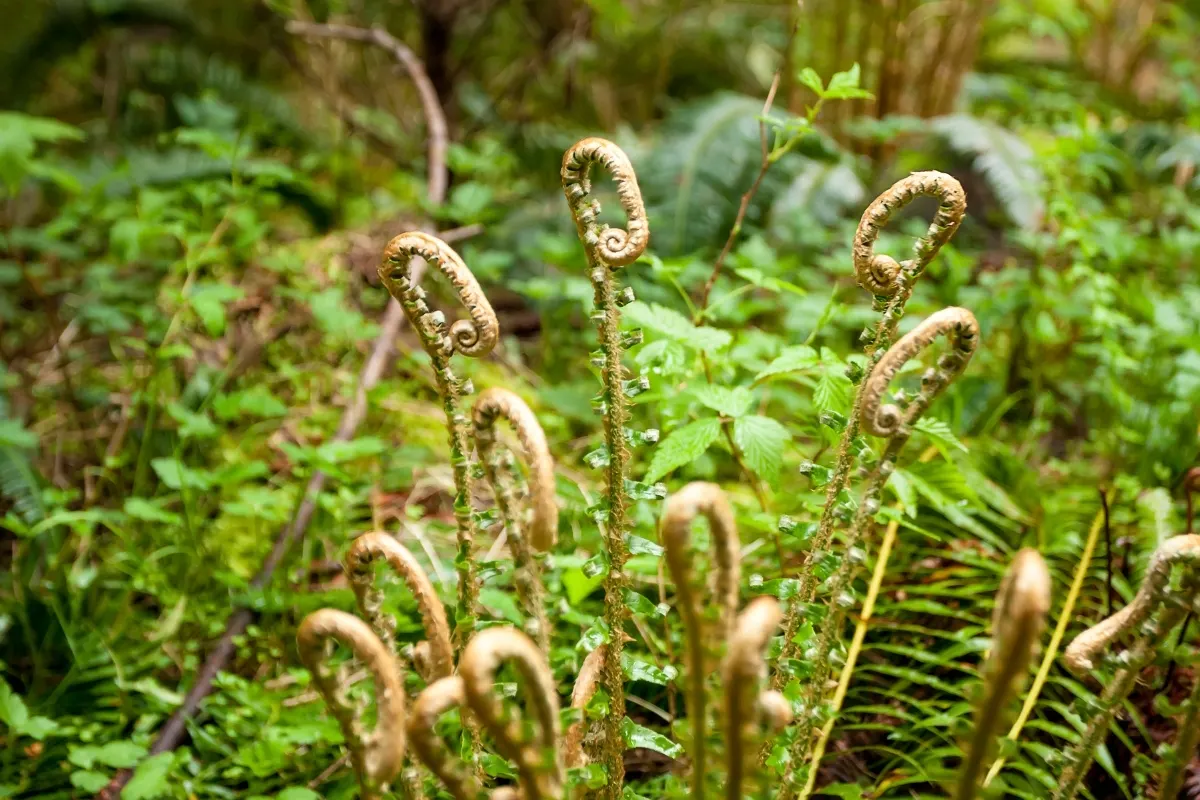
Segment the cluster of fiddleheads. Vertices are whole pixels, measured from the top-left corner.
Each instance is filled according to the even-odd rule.
[[[1107,681],[1080,739],[1066,752],[1065,763],[1053,796],[1054,800],[1070,800],[1075,797],[1114,716],[1131,691],[1140,672],[1153,658],[1156,648],[1195,606],[1200,592],[1200,535],[1186,534],[1169,538],[1155,551],[1140,588],[1132,602],[1116,613],[1079,635],[1064,652],[1063,660],[1071,671],[1082,677],[1092,670],[1099,655],[1123,634],[1134,634],[1131,645],[1114,659],[1118,667]],[[1159,798],[1174,798],[1180,789],[1185,758],[1171,760],[1160,785]],[[1186,754],[1192,751],[1180,749],[1190,741],[1194,750],[1197,736],[1194,702],[1185,715],[1176,750]]]
[[[471,387],[451,372],[452,354],[485,355],[498,339],[498,325],[485,297],[458,255],[434,237],[413,233],[392,240],[380,271],[389,290],[403,305],[430,356],[447,417],[456,484],[459,590],[454,638],[435,590],[410,554],[389,535],[374,532],[358,538],[347,555],[346,570],[367,624],[344,613],[324,609],[304,620],[299,633],[300,654],[341,727],[365,797],[378,797],[400,773],[407,745],[454,797],[539,800],[566,796],[566,769],[585,765],[585,721],[561,730],[558,693],[547,659],[550,632],[536,552],[554,546],[557,528],[554,469],[546,439],[529,407],[509,390],[491,389],[481,393],[467,418],[462,402]],[[724,792],[731,800],[758,789],[756,752],[770,734],[792,726],[790,764],[781,796],[794,796],[801,776],[818,766],[806,757],[852,597],[847,593],[881,504],[881,494],[923,412],[966,368],[978,344],[979,324],[966,308],[942,308],[900,338],[897,328],[918,277],[961,222],[966,202],[957,181],[940,173],[916,173],[887,190],[864,213],[853,247],[856,280],[873,294],[882,318],[866,333],[867,361],[838,450],[835,467],[795,602],[786,616],[771,596],[755,597],[739,615],[740,547],[731,507],[716,484],[690,483],[667,500],[659,529],[685,637],[691,797],[702,798],[714,780],[709,738],[712,699],[719,685],[725,761]],[[569,700],[580,713],[601,687],[610,699],[598,749],[608,777],[601,794],[620,795],[623,784],[624,677],[620,660],[629,612],[625,604],[629,485],[628,374],[623,365],[619,309],[633,294],[618,291],[614,272],[639,258],[650,236],[633,170],[623,152],[605,140],[587,138],[566,152],[562,182],[586,255],[595,298],[602,390],[597,400],[604,422],[607,493],[596,513],[606,542],[605,617],[609,638],[584,659]],[[1055,798],[1074,798],[1108,725],[1159,641],[1195,606],[1200,589],[1200,536],[1179,536],[1160,547],[1133,604],[1077,638],[1063,657],[1073,672],[1089,672],[1098,654],[1125,632],[1133,635],[1077,746],[1069,750]],[[984,665],[983,691],[953,796],[964,800],[976,796],[981,765],[987,757],[1008,703],[1026,674],[1049,608],[1049,573],[1035,550],[1020,551],[1002,583],[993,619],[994,645]],[[510,627],[475,631],[477,585],[471,564],[476,523],[471,502],[473,451],[491,488],[515,566],[514,587],[528,619],[527,634]],[[395,654],[395,623],[384,611],[372,569],[377,560],[392,566],[415,598],[427,636],[411,650],[413,665],[427,684],[405,712],[401,663]],[[437,732],[439,720],[458,709],[466,727],[482,727],[498,753],[516,767],[517,785],[488,789],[475,766],[461,760]],[[899,261],[873,251],[879,232],[897,210],[923,194],[939,198],[938,213],[910,259]],[[411,262],[419,256],[449,277],[471,317],[448,326],[412,279]],[[348,681],[348,665],[331,666],[329,641],[346,645],[374,678],[377,713],[370,731]],[[602,225],[590,182],[595,165],[612,173],[628,221],[625,230]],[[946,351],[923,373],[918,391],[887,396],[895,377],[942,338]],[[814,643],[801,655],[793,635],[821,589],[830,602]],[[1190,753],[1200,739],[1200,689],[1185,703],[1175,750]],[[709,522],[711,588],[702,586],[691,544],[692,523],[701,516]],[[497,693],[497,673],[511,663],[523,680],[526,713],[518,714]],[[791,676],[790,663],[800,656],[813,665],[796,710],[776,689]],[[840,520],[846,522],[838,568],[822,587],[812,568],[831,545]],[[1177,757],[1166,762],[1159,796],[1172,797],[1182,782],[1184,759]],[[767,650],[781,623],[786,623],[782,658],[768,690]],[[858,455],[863,483],[851,514],[837,499],[849,486]],[[519,446],[510,450],[496,434],[501,419],[510,423]],[[877,459],[867,455],[863,435],[884,439]]]
[[[917,280],[940,249],[955,233],[965,214],[966,202],[961,185],[952,177],[939,172],[919,172],[902,179],[872,202],[861,218],[854,240],[853,255],[855,274],[859,285],[874,294],[874,307],[883,313],[874,330],[864,331],[868,360],[865,374],[869,376],[894,339],[897,326]],[[798,655],[794,642],[808,604],[814,600],[817,588],[814,566],[826,553],[836,528],[839,514],[845,513],[837,499],[847,485],[854,464],[862,394],[856,393],[850,416],[842,433],[818,528],[802,566],[798,594],[785,622],[785,643],[780,662],[785,666]],[[873,252],[876,239],[893,214],[919,196],[931,196],[939,199],[938,210],[924,237],[915,242],[913,258],[898,263],[889,256]],[[778,680],[784,680],[787,673],[781,669]]]
[[[604,524],[608,569],[604,584],[605,602],[604,620],[609,632],[601,668],[602,684],[609,698],[609,707],[603,723],[603,764],[608,773],[608,797],[619,798],[624,772],[621,722],[624,716],[624,676],[621,660],[625,624],[630,616],[623,597],[628,581],[624,568],[629,553],[624,539],[627,528],[627,473],[629,453],[625,426],[628,418],[627,397],[630,388],[646,389],[646,383],[628,380],[622,357],[626,344],[620,330],[620,307],[634,300],[631,288],[618,292],[614,272],[638,260],[649,243],[649,226],[636,176],[626,154],[614,144],[601,138],[587,138],[575,144],[564,154],[561,177],[565,195],[585,251],[589,278],[593,285],[594,304],[593,317],[599,334],[602,389],[597,401],[603,417],[605,448],[598,462],[606,465],[607,496],[596,515]],[[626,228],[613,228],[599,222],[600,204],[592,195],[592,171],[597,166],[609,171],[616,183],[619,202],[627,218]]]
[[[910,174],[874,201],[862,217],[853,246],[856,276],[861,285],[874,293],[882,315],[874,331],[868,331],[867,366],[843,434],[818,531],[806,559],[798,598],[789,615],[776,686],[786,681],[792,659],[798,657],[795,634],[818,588],[813,566],[826,552],[841,512],[837,497],[848,483],[859,432],[887,439],[875,465],[859,467],[866,477],[844,541],[842,558],[827,586],[828,604],[815,645],[802,655],[814,667],[803,696],[803,712],[792,739],[790,787],[804,782],[815,765],[805,763],[832,666],[831,650],[841,640],[846,614],[855,602],[846,589],[864,558],[860,546],[881,507],[881,495],[920,416],[967,366],[978,344],[978,324],[969,310],[949,307],[933,314],[897,342],[893,339],[916,280],[943,244],[954,234],[965,210],[965,198],[958,182],[940,172]],[[925,236],[916,243],[913,258],[899,263],[887,255],[875,254],[872,248],[881,228],[897,210],[922,194],[940,198],[939,209]],[[885,394],[898,372],[941,337],[947,339],[948,349],[922,376],[919,390],[912,396],[897,391],[895,403],[885,403]]]

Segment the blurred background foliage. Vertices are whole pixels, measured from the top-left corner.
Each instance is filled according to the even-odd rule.
[[[660,429],[661,443],[637,450],[635,472],[674,487],[694,477],[721,481],[736,499],[753,591],[787,595],[807,526],[776,528],[779,516],[813,520],[839,417],[849,410],[847,369],[871,305],[853,281],[849,245],[862,208],[909,170],[939,169],[957,176],[968,190],[968,220],[916,288],[914,318],[951,303],[973,309],[985,333],[979,354],[918,437],[933,456],[904,466],[889,488],[904,509],[902,535],[820,782],[841,798],[935,795],[957,761],[1000,570],[1016,547],[1034,544],[1050,559],[1060,603],[1106,489],[1112,512],[1070,624],[1074,633],[1129,597],[1155,544],[1189,525],[1186,472],[1197,462],[1200,383],[1200,176],[1200,3],[1190,0],[838,0],[716,2],[688,0],[7,0],[0,38],[0,546],[1,797],[84,797],[99,791],[118,768],[140,765],[124,797],[349,797],[354,781],[335,764],[341,734],[308,693],[294,653],[294,625],[310,609],[353,604],[335,568],[348,537],[371,527],[397,531],[438,578],[453,574],[450,471],[427,359],[406,332],[355,439],[331,442],[387,300],[374,271],[386,239],[427,219],[472,235],[457,244],[499,310],[504,341],[493,359],[463,365],[478,386],[513,385],[535,406],[558,458],[563,540],[547,571],[559,621],[551,661],[559,675],[574,675],[596,616],[598,531],[585,511],[601,480],[583,456],[596,447],[588,281],[557,181],[561,153],[580,136],[606,133],[630,153],[651,212],[652,256],[624,271],[641,301],[626,310],[647,339],[630,357],[652,381],[634,408],[636,427]],[[1173,729],[1164,702],[1181,698],[1192,678],[1190,638],[1164,651],[1088,778],[1093,797],[1135,797],[1144,785],[1149,757]],[[631,713],[642,729],[672,732],[678,622],[655,611],[665,593],[654,556],[634,561],[647,608],[638,607]],[[289,35],[288,20],[379,26],[420,56],[449,121],[450,195],[436,208],[425,197],[427,131],[414,86],[382,48]],[[1012,796],[1043,797],[1089,690],[1057,667],[1002,778]],[[234,607],[252,607],[256,619],[177,752],[143,758]],[[805,134],[764,176],[706,312],[693,305],[758,170],[764,98],[779,73],[769,124]],[[248,584],[317,468],[332,476],[308,534],[266,590]],[[628,756],[637,791],[685,794],[669,741],[637,734]],[[723,440],[671,444],[672,431],[714,414],[757,433],[741,470]],[[817,101],[805,71],[854,74],[870,97],[827,103],[809,131],[805,112]],[[484,599],[493,619],[513,619],[510,568],[489,552]],[[717,383],[751,392],[734,406],[697,391],[700,350],[711,355]],[[917,206],[883,241],[899,255],[933,209]],[[653,540],[660,493],[649,489],[635,511],[636,534]],[[396,591],[402,634],[416,635],[412,605]]]

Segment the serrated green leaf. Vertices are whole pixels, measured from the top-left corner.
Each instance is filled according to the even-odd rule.
[[[931,417],[921,417],[915,425],[915,429],[924,433],[941,446],[956,449],[962,452],[968,452],[968,448],[956,437],[947,423],[939,419]]]
[[[694,350],[715,350],[728,346],[732,340],[732,335],[725,331],[705,326],[696,326],[679,312],[664,306],[636,301],[622,310],[626,318],[636,326],[652,331]]]
[[[798,345],[786,348],[765,368],[754,377],[756,382],[768,377],[780,374],[805,370],[815,366],[820,362],[816,350],[806,345]]]
[[[771,418],[759,415],[740,417],[734,423],[733,437],[736,445],[741,451],[749,468],[767,481],[773,483],[778,477],[781,465],[784,445],[791,439],[791,435],[783,425]]]
[[[655,450],[646,474],[646,481],[653,483],[675,469],[691,462],[703,455],[719,436],[721,428],[720,421],[716,418],[705,418],[688,424],[672,432]]]
[[[168,794],[170,789],[168,777],[174,754],[170,752],[165,752],[150,757],[139,764],[129,782],[121,793],[121,800],[151,800]]]
[[[694,390],[693,394],[700,403],[713,410],[725,416],[737,418],[745,415],[753,405],[754,399],[753,392],[746,387],[741,386],[732,388],[714,385],[704,385]]]
[[[621,723],[621,731],[623,739],[628,747],[650,749],[672,758],[678,758],[683,751],[681,746],[661,734],[640,725],[625,717]]]

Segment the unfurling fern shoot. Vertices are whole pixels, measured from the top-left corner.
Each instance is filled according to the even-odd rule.
[[[943,173],[931,171],[914,173],[899,181],[873,201],[862,216],[854,239],[853,256],[856,279],[859,285],[874,294],[874,306],[882,315],[874,330],[864,331],[868,360],[865,375],[869,376],[894,339],[897,326],[918,279],[941,248],[955,233],[964,216],[966,207],[965,193],[957,180]],[[783,651],[779,662],[785,664],[797,655],[796,636],[804,619],[804,607],[815,599],[817,583],[814,566],[825,555],[833,536],[839,509],[838,496],[847,485],[854,462],[854,441],[859,435],[860,390],[855,396],[851,413],[842,434],[817,531],[800,571],[800,586],[786,619]],[[921,195],[939,199],[939,207],[925,235],[915,243],[913,258],[899,262],[887,255],[874,253],[874,246],[879,233],[895,213]],[[787,673],[781,669],[775,676],[776,689],[786,681]]]
[[[1200,591],[1200,535],[1189,534],[1168,538],[1155,552],[1137,595],[1126,607],[1079,635],[1064,652],[1063,660],[1073,673],[1082,677],[1094,667],[1096,658],[1120,635],[1131,632],[1136,636],[1131,647],[1120,655],[1116,672],[1106,684],[1095,711],[1087,721],[1083,735],[1066,753],[1065,764],[1053,796],[1054,800],[1071,800],[1078,794],[1085,776],[1117,710],[1131,691],[1140,672],[1152,660],[1158,643],[1166,641],[1171,632],[1194,606]],[[1177,790],[1182,776],[1168,773],[1164,785],[1164,792],[1173,784]],[[1181,566],[1183,574],[1176,584],[1172,580],[1175,565]],[[1174,798],[1174,794],[1159,793],[1161,798]]]
[[[613,799],[620,796],[624,773],[621,723],[625,712],[622,657],[624,627],[629,615],[625,602],[627,549],[624,539],[627,526],[627,466],[629,457],[624,428],[628,416],[619,307],[632,300],[632,290],[618,292],[613,272],[639,259],[649,242],[649,228],[637,179],[626,155],[614,144],[601,138],[587,138],[574,145],[564,155],[561,172],[564,192],[586,254],[588,273],[594,289],[594,318],[598,330],[601,348],[603,387],[600,396],[606,449],[607,489],[603,512],[608,565],[605,581],[605,620],[609,633],[602,675],[604,688],[609,697],[609,709],[604,721],[603,763],[609,775],[605,793]],[[619,200],[628,220],[624,230],[599,223],[600,205],[592,196],[592,169],[598,166],[610,172],[616,183]]]
[[[691,720],[692,798],[704,798],[707,773],[706,742],[707,718],[707,697],[706,680],[712,647],[705,642],[724,642],[730,634],[737,608],[740,571],[740,545],[732,511],[723,491],[715,483],[690,483],[667,500],[661,526],[661,535],[668,567],[675,585],[678,604],[685,630],[689,693],[688,698],[688,713]],[[703,590],[695,584],[692,550],[690,546],[692,522],[701,514],[709,521],[716,581],[715,601],[718,623],[715,630],[704,623],[704,608],[714,605]]]
[[[983,762],[988,756],[1008,703],[1024,678],[1042,632],[1050,604],[1051,579],[1044,561],[1037,551],[1028,548],[1019,552],[1009,568],[999,591],[993,616],[993,646],[985,667],[985,689],[975,717],[972,735],[964,762],[961,766],[955,796],[956,800],[974,800],[977,795],[977,786]]]
[[[428,682],[450,675],[453,670],[453,654],[450,631],[444,607],[427,575],[410,552],[390,535],[380,532],[371,532],[357,537],[345,557],[345,570],[361,613],[384,643],[394,649],[395,620],[383,611],[383,592],[375,585],[373,564],[382,559],[404,582],[413,596],[421,616],[426,638],[414,648],[413,661],[418,673]]]
[[[729,635],[727,651],[722,667],[722,677],[724,688],[724,726],[727,762],[726,800],[742,800],[746,783],[751,783],[756,764],[753,754],[763,732],[778,731],[790,723],[792,711],[789,702],[775,690],[761,691],[767,676],[766,650],[782,618],[778,602],[772,597],[764,595],[752,600],[738,617]]]
[[[979,329],[974,315],[967,309],[952,307],[934,313],[893,345],[876,363],[864,382],[858,402],[859,426],[868,434],[887,438],[882,455],[868,476],[845,543],[847,551],[829,582],[831,602],[813,652],[805,655],[813,664],[814,672],[805,697],[805,713],[801,716],[792,745],[792,765],[801,765],[808,750],[809,741],[816,716],[814,712],[823,696],[831,667],[830,656],[835,642],[840,641],[845,615],[854,602],[845,592],[861,559],[853,557],[879,510],[882,489],[894,471],[900,454],[912,434],[914,425],[932,402],[966,368],[978,345]],[[944,336],[950,349],[939,358],[936,366],[927,369],[921,379],[921,389],[912,397],[897,397],[902,405],[884,403],[884,397],[890,383],[904,365]],[[800,777],[793,767],[792,785]],[[818,765],[810,764],[807,769],[815,770]]]
[[[501,388],[491,388],[481,393],[473,407],[473,427],[475,443],[504,525],[508,546],[515,562],[515,581],[518,597],[532,621],[529,627],[541,650],[549,652],[550,624],[546,616],[543,599],[544,590],[534,550],[545,551],[553,545],[557,537],[558,510],[555,497],[554,466],[543,431],[531,409],[514,392]],[[522,517],[516,492],[517,473],[509,460],[508,450],[497,439],[495,427],[499,419],[507,420],[516,433],[529,471],[528,486],[530,519],[527,524]]]
[[[300,625],[297,636],[300,657],[341,728],[364,800],[377,800],[386,794],[388,785],[400,772],[405,754],[405,700],[401,668],[395,656],[366,623],[354,616],[334,609],[322,609],[307,616]],[[346,646],[367,669],[374,681],[376,712],[375,727],[366,732],[362,705],[349,696],[350,680],[346,665],[335,667],[330,663],[331,645],[336,641]]]
[[[565,769],[559,746],[561,735],[558,698],[546,657],[528,636],[510,627],[488,628],[475,636],[464,651],[458,675],[435,682],[417,698],[408,726],[415,753],[441,781],[456,800],[474,800],[486,796],[480,784],[463,763],[457,762],[433,730],[438,719],[451,709],[465,707],[474,715],[491,736],[500,754],[517,766],[521,792],[515,796],[508,788],[496,789],[491,798],[518,796],[526,800],[559,800],[565,788]],[[514,664],[521,676],[530,716],[526,720],[508,711],[496,688],[498,670],[506,663]]]
[[[455,352],[479,358],[491,352],[499,338],[499,327],[495,314],[473,275],[456,252],[438,238],[421,232],[408,232],[395,237],[386,247],[379,273],[389,292],[399,301],[431,359],[448,424],[455,487],[454,512],[456,520],[458,550],[455,561],[458,578],[458,606],[456,610],[455,636],[460,646],[474,631],[478,590],[472,556],[475,525],[471,508],[469,423],[463,411],[462,397],[471,391],[470,382],[459,379],[451,370],[451,357]],[[469,315],[447,326],[442,312],[429,310],[424,290],[412,281],[411,265],[414,258],[421,258],[444,274],[455,288]]]

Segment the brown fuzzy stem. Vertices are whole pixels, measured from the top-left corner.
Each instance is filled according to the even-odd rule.
[[[961,184],[951,176],[938,172],[917,172],[899,181],[873,201],[862,216],[854,239],[853,252],[856,277],[860,285],[874,293],[884,312],[867,346],[869,376],[895,336],[896,328],[917,280],[940,249],[955,233],[965,214],[966,203]],[[851,446],[858,433],[862,391],[855,394],[851,414],[842,435],[817,532],[802,565],[797,596],[786,618],[782,660],[794,659],[797,653],[794,641],[803,620],[803,608],[815,599],[817,584],[813,569],[817,559],[825,555],[836,528],[837,499],[847,484],[855,460]],[[923,194],[940,199],[939,209],[925,236],[914,243],[914,257],[899,263],[888,256],[875,254],[874,246],[879,233],[895,213]],[[772,682],[776,688],[782,686],[787,674],[780,671]]]
[[[1124,631],[1142,630],[1150,615],[1158,608],[1158,617],[1149,633],[1143,633],[1121,657],[1121,666],[1107,683],[1098,703],[1100,709],[1089,718],[1081,739],[1066,752],[1064,765],[1052,800],[1072,800],[1078,793],[1098,747],[1103,741],[1113,717],[1132,689],[1140,672],[1152,659],[1158,643],[1166,640],[1195,602],[1200,586],[1200,576],[1195,569],[1200,562],[1200,535],[1189,534],[1169,538],[1156,550],[1140,590],[1130,606],[1086,631],[1074,640],[1064,653],[1064,660],[1071,671],[1085,672],[1091,668],[1098,653]],[[1180,592],[1170,587],[1171,574],[1176,563],[1188,566]]]
[[[860,394],[859,424],[865,432],[889,437],[879,462],[868,476],[858,508],[845,541],[846,553],[829,584],[830,606],[817,638],[813,675],[806,692],[806,713],[802,715],[792,750],[793,771],[800,763],[807,751],[815,717],[812,713],[823,694],[831,669],[830,656],[834,643],[839,640],[848,605],[843,595],[859,564],[848,555],[861,543],[880,508],[880,495],[912,433],[912,427],[934,399],[965,370],[978,345],[979,334],[978,325],[972,313],[965,309],[953,307],[934,313],[889,349],[866,380]],[[907,401],[904,409],[882,402],[887,387],[901,367],[935,342],[940,336],[949,339],[950,351],[940,357],[937,367],[925,371],[918,394]]]
[[[976,800],[977,786],[983,762],[987,758],[1007,704],[1026,673],[1044,626],[1050,603],[1051,579],[1044,561],[1036,550],[1024,549],[1018,553],[1010,567],[1000,588],[993,617],[994,644],[985,669],[986,679],[983,699],[976,713],[972,737],[959,776],[955,800]]]
[[[561,735],[558,696],[546,656],[529,637],[514,628],[499,627],[486,629],[475,636],[464,651],[459,668],[467,705],[491,735],[498,751],[516,765],[525,800],[552,800],[562,797],[565,783],[565,771],[559,746]],[[532,713],[531,726],[508,710],[495,691],[496,673],[505,662],[511,662],[522,675],[528,705]],[[532,737],[525,736],[528,727],[532,727]]]
[[[440,679],[429,685],[417,698],[413,705],[407,724],[408,737],[415,755],[442,783],[455,800],[477,800],[485,794],[482,786],[472,771],[452,754],[435,730],[438,720],[450,710],[464,708],[465,696],[462,679],[456,675]]]
[[[707,772],[706,755],[707,701],[706,678],[708,673],[707,664],[711,649],[704,641],[724,642],[729,635],[737,609],[740,572],[740,544],[732,511],[724,493],[717,484],[693,482],[668,498],[661,523],[661,539],[666,552],[666,561],[675,584],[678,604],[686,633],[689,688],[689,714],[692,724],[692,798],[703,798]],[[699,591],[695,584],[691,543],[691,524],[700,514],[708,519],[716,574],[716,590],[715,605],[719,616],[717,630],[706,630]]]
[[[644,252],[649,240],[649,228],[637,180],[627,156],[614,143],[591,137],[578,142],[564,154],[561,175],[565,195],[585,250],[590,278],[594,291],[594,313],[603,355],[602,384],[603,423],[608,460],[606,545],[609,564],[605,582],[604,620],[609,630],[608,655],[604,660],[602,678],[610,703],[604,722],[603,762],[609,779],[602,793],[612,800],[621,798],[624,777],[622,721],[625,714],[624,675],[621,663],[625,625],[630,615],[623,596],[629,582],[624,570],[628,554],[624,538],[627,526],[627,496],[625,484],[629,454],[623,433],[627,416],[618,297],[612,272],[635,261]],[[627,216],[627,229],[612,228],[598,222],[600,204],[591,197],[591,171],[596,164],[608,170],[616,181],[619,200]]]
[[[409,551],[388,533],[371,532],[358,537],[345,556],[345,569],[360,611],[386,645],[394,648],[395,620],[383,611],[383,592],[375,585],[373,563],[382,559],[403,580],[416,602],[421,615],[426,637],[422,658],[416,659],[418,670],[427,682],[450,675],[453,670],[453,654],[449,626],[444,607],[427,575]]]
[[[495,314],[471,272],[453,249],[436,237],[420,232],[408,232],[395,237],[387,246],[379,272],[384,285],[403,307],[431,359],[447,419],[456,492],[454,509],[457,525],[458,551],[455,564],[458,575],[458,614],[461,625],[456,627],[455,635],[461,645],[473,631],[478,592],[473,561],[474,522],[472,516],[470,482],[470,449],[468,445],[468,425],[462,410],[462,396],[467,393],[467,383],[458,379],[451,370],[450,358],[456,351],[464,355],[482,357],[493,349],[499,337],[499,327]],[[411,267],[414,258],[420,258],[443,273],[454,287],[470,318],[457,320],[447,328],[442,312],[432,312],[426,303],[424,290],[412,280]]]
[[[725,697],[724,717],[727,758],[726,797],[730,800],[741,800],[747,783],[755,770],[752,755],[763,727],[778,730],[790,722],[791,707],[781,695],[776,691],[759,692],[767,673],[765,652],[782,618],[782,613],[778,603],[773,597],[763,595],[751,601],[738,618],[729,639],[728,649],[722,668]]]
[[[312,675],[314,683],[341,727],[354,771],[358,777],[363,797],[369,800],[382,797],[387,792],[387,784],[399,774],[403,763],[405,748],[403,680],[399,663],[391,652],[363,621],[347,613],[332,609],[322,609],[307,616],[298,628],[297,639],[300,658]],[[375,728],[369,732],[364,729],[362,710],[349,696],[348,670],[330,665],[330,645],[333,640],[344,644],[373,676],[377,711]]]
[[[539,566],[530,547],[544,552],[553,545],[557,537],[558,509],[556,502],[554,468],[544,433],[535,416],[522,399],[508,389],[492,388],[481,393],[474,406],[473,415],[475,443],[507,533],[507,541],[516,566],[515,582],[519,599],[532,619],[533,633],[541,649],[548,652],[551,629],[543,603],[544,592]],[[495,425],[500,418],[507,420],[516,432],[529,471],[528,492],[531,517],[526,527],[519,514],[519,506],[514,490],[516,472],[506,461],[507,452],[496,437]]]

